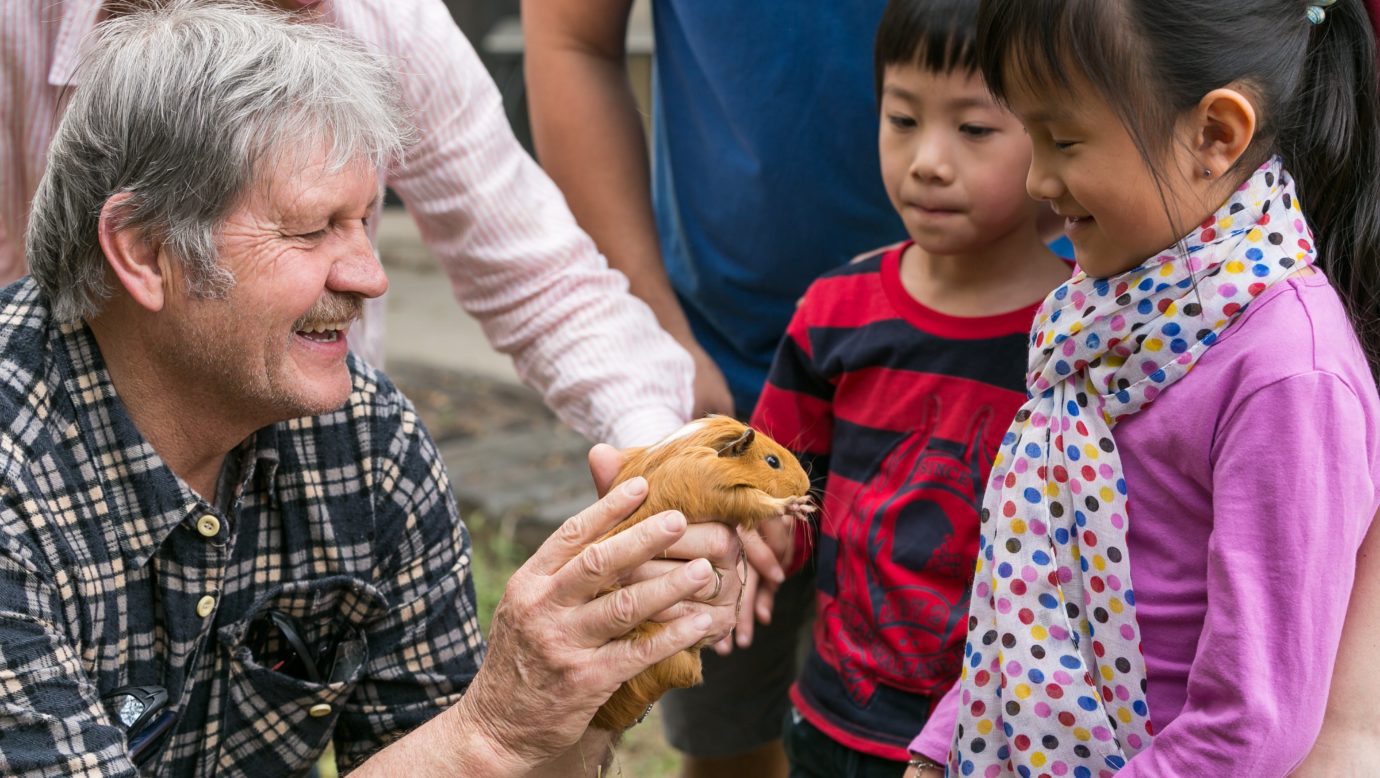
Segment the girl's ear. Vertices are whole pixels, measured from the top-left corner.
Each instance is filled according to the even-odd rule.
[[[128,193],[119,193],[109,198],[102,207],[98,223],[98,239],[107,263],[121,286],[139,306],[154,312],[161,310],[165,303],[165,282],[169,277],[165,254],[158,244],[148,239],[142,231],[122,225],[122,213],[132,195]]]
[[[1196,127],[1196,152],[1205,172],[1210,172],[1210,177],[1216,178],[1229,169],[1239,160],[1251,143],[1257,126],[1256,112],[1249,98],[1241,91],[1230,86],[1212,90],[1201,99],[1195,111]]]

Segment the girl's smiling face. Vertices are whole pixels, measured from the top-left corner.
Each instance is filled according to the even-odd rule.
[[[1084,78],[1074,77],[1069,88],[1056,95],[1034,93],[1027,84],[1012,83],[1007,98],[1011,108],[1029,132],[1033,145],[1032,162],[1025,185],[1030,196],[1047,202],[1062,216],[1080,268],[1092,277],[1106,277],[1124,272],[1167,249],[1206,218],[1225,197],[1210,205],[1221,169],[1205,176],[1203,164],[1193,152],[1198,136],[1190,111],[1169,143],[1160,144],[1161,154],[1154,167],[1161,173],[1159,182],[1121,119]]]

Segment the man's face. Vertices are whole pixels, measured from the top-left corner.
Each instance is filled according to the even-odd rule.
[[[197,299],[185,293],[181,277],[169,284],[161,344],[164,363],[193,395],[215,405],[204,410],[236,423],[258,426],[280,420],[326,412],[342,406],[352,386],[345,364],[349,324],[359,316],[362,299],[382,295],[388,286],[366,231],[367,220],[377,210],[379,189],[374,169],[362,160],[333,173],[325,169],[320,153],[299,164],[285,163],[268,172],[224,223],[219,237],[220,263],[232,273],[236,283],[224,299]]]

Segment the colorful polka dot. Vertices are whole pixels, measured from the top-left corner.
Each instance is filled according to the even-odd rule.
[[[1109,778],[1149,743],[1154,730],[1145,696],[1147,682],[1126,545],[1128,496],[1113,429],[1120,420],[1143,409],[1184,375],[1254,299],[1300,264],[1313,262],[1313,242],[1293,194],[1294,184],[1276,158],[1260,168],[1222,207],[1180,242],[1190,253],[1168,250],[1118,278],[1094,279],[1080,272],[1049,296],[1035,317],[1027,381],[1031,396],[1002,442],[986,497],[961,691],[962,705],[950,758],[952,774],[998,778],[1047,776]]]

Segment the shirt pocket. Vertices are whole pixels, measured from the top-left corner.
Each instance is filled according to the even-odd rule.
[[[365,628],[386,612],[386,602],[375,586],[351,577],[339,576],[324,579],[273,585],[253,603],[246,617],[219,629],[218,640],[227,671],[219,767],[221,773],[234,774],[249,764],[265,770],[262,774],[299,774],[312,766],[326,747],[342,709],[362,676],[368,656]],[[329,667],[320,668],[321,683],[279,671],[277,658],[283,655],[282,639],[273,634],[266,642],[261,625],[271,610],[291,618],[303,643],[310,648],[333,642],[338,657],[334,674]]]

